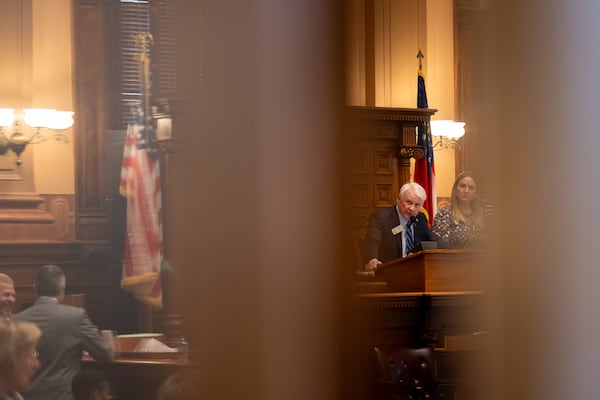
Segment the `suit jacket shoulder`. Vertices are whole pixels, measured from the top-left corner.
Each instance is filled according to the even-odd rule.
[[[416,235],[417,237],[415,243],[416,244],[422,241],[438,241],[437,236],[433,233],[429,227],[426,216],[421,211],[417,216],[418,222],[416,226],[418,231]]]

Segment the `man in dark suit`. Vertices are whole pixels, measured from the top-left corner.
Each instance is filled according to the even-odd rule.
[[[420,210],[426,198],[426,193],[421,185],[412,182],[404,184],[401,188],[395,205],[375,211],[370,217],[366,237],[366,257],[365,271],[375,271],[381,263],[408,255],[411,249],[422,241],[436,241],[437,239],[428,226],[426,217]]]
[[[46,265],[41,268],[36,277],[35,287],[38,297],[34,305],[27,309],[15,315],[14,319],[29,321],[35,323],[40,329],[42,333],[38,346],[40,366],[24,396],[26,400],[40,400],[44,399],[65,400],[74,400],[71,390],[72,380],[76,373],[81,370],[81,361],[84,349],[97,361],[110,361],[114,355],[111,347],[97,328],[91,321],[83,308],[58,304],[63,299],[66,283],[65,273],[59,267],[52,265]]]

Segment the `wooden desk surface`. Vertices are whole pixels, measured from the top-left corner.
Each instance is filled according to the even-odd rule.
[[[417,292],[390,292],[368,293],[358,293],[354,295],[357,298],[371,298],[375,299],[380,298],[396,298],[423,297],[446,296],[480,296],[484,294],[484,291],[446,291],[424,292],[419,291]]]
[[[129,365],[152,366],[161,366],[184,367],[188,367],[192,364],[187,360],[170,359],[166,358],[139,358],[117,357],[113,361],[105,364]],[[84,359],[84,363],[85,362],[92,364],[102,364],[90,359]]]

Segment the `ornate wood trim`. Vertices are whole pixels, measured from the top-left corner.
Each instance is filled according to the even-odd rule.
[[[437,112],[437,109],[398,108],[388,107],[371,107],[349,106],[349,110],[352,115],[364,120],[385,121],[406,121],[425,122],[430,120],[431,116]]]

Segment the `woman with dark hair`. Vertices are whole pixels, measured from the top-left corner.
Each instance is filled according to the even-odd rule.
[[[456,178],[452,188],[451,197],[451,204],[441,209],[436,215],[433,221],[432,230],[438,237],[442,247],[451,248],[471,248],[481,246],[484,238],[485,230],[485,223],[482,210],[479,204],[477,193],[477,185],[474,176],[469,172],[462,172]]]
[[[21,400],[24,398],[18,392],[26,388],[39,365],[36,347],[41,334],[39,328],[33,323],[22,321],[14,321],[3,318],[0,318],[0,400]]]

